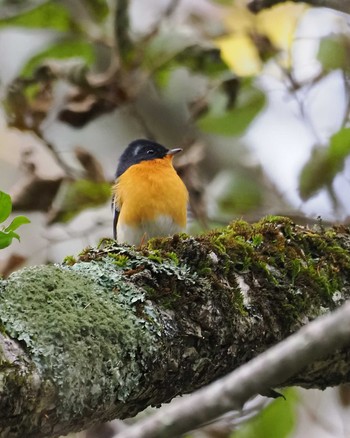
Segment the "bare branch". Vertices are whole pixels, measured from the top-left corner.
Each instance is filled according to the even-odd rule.
[[[125,62],[126,58],[133,46],[132,42],[129,36],[129,17],[128,12],[129,4],[129,0],[117,0],[116,5],[114,21],[114,31],[117,53],[118,56],[121,63]]]
[[[300,0],[291,0],[297,3],[305,3],[317,7],[323,7],[333,9],[342,12],[350,14],[350,0],[305,0],[301,2]],[[262,10],[274,6],[274,5],[287,2],[289,0],[253,0],[248,3],[248,7],[252,12],[257,13]]]

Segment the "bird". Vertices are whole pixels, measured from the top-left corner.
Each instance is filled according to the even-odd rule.
[[[145,139],[137,139],[130,143],[120,157],[112,190],[113,226],[113,237],[119,243],[125,243],[131,245],[140,246],[153,237],[166,237],[184,231],[186,227],[187,215],[187,208],[189,196],[185,185],[173,167],[173,156],[183,150],[180,148],[168,149],[162,145],[153,141]]]

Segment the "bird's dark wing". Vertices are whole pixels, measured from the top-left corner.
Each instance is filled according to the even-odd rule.
[[[116,241],[117,239],[117,224],[120,211],[119,211],[115,202],[115,198],[113,195],[112,201],[113,219],[113,237]]]

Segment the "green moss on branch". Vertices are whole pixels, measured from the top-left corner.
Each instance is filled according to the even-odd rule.
[[[54,426],[53,436],[109,419],[133,415],[150,404],[160,404],[180,393],[189,392],[223,375],[283,338],[311,319],[340,305],[350,294],[350,230],[344,227],[325,230],[321,227],[310,229],[298,226],[286,218],[269,217],[253,225],[238,220],[223,230],[213,231],[196,238],[179,234],[167,239],[154,239],[140,249],[118,245],[114,240],[103,240],[97,248],[87,248],[76,259],[69,257],[63,265],[27,268],[14,274],[6,281],[0,281],[0,331],[17,339],[40,377],[43,398],[37,397],[31,399],[30,415],[25,416],[15,403],[0,405],[0,411],[14,419],[12,427],[26,436],[45,436],[45,431]],[[308,387],[321,387],[342,382],[347,365],[327,375],[325,365],[305,372],[293,381]],[[9,398],[16,378],[9,385],[3,385],[2,390]],[[6,426],[6,420],[0,420],[0,433]],[[19,376],[17,384],[19,391],[22,386]],[[45,405],[49,397],[51,406]]]

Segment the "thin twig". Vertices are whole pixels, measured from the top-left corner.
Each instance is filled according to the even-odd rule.
[[[316,7],[323,7],[333,9],[341,12],[350,13],[350,0],[303,0],[303,2]],[[253,0],[247,5],[251,12],[257,13],[264,9],[269,8],[277,4],[285,3],[289,0]],[[300,0],[291,0],[296,3],[300,3]]]

